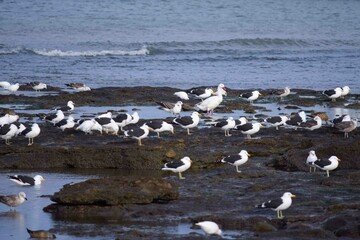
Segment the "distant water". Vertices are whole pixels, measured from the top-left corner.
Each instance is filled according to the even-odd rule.
[[[0,81],[6,81],[24,83],[31,81],[42,81],[53,86],[63,87],[66,82],[84,82],[93,88],[112,86],[169,86],[185,89],[190,87],[206,85],[216,85],[221,82],[232,88],[281,88],[285,86],[322,90],[347,85],[356,93],[360,93],[360,1],[352,0],[252,0],[230,0],[226,1],[210,0],[185,1],[167,0],[141,0],[137,1],[97,0],[59,1],[37,0],[33,1],[0,1]]]

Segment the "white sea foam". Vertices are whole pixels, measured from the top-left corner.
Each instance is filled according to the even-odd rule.
[[[33,50],[36,54],[44,56],[48,56],[67,57],[71,57],[84,56],[88,57],[97,56],[104,56],[108,55],[115,56],[132,56],[143,55],[147,55],[151,52],[146,48],[148,47],[145,46],[138,50],[125,51],[123,50],[110,50],[90,51],[64,51],[56,49],[54,50],[45,50],[47,49],[39,50]]]

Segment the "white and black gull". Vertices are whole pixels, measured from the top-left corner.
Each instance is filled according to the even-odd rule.
[[[45,180],[41,175],[37,175],[33,177],[28,176],[24,175],[8,175],[9,179],[15,183],[22,186],[32,186],[39,185]]]
[[[148,137],[150,128],[149,128],[146,124],[146,123],[141,126],[140,127],[136,126],[131,127],[129,130],[124,131],[124,135],[131,138],[139,140],[138,141],[138,145],[141,146],[142,146],[142,144],[141,140],[147,137]]]
[[[192,116],[185,116],[173,119],[173,123],[174,123],[181,126],[182,128],[187,129],[187,134],[190,135],[190,129],[193,128],[197,127],[199,123],[201,114],[197,113],[199,112],[194,111],[191,115]]]
[[[338,166],[339,165],[339,161],[341,161],[338,157],[334,156],[332,156],[328,159],[319,159],[313,162],[314,166],[315,166],[320,169],[326,171],[327,175],[328,178],[329,176],[329,171],[335,170]]]
[[[171,171],[179,174],[179,178],[181,179],[185,179],[185,177],[183,177],[181,173],[187,170],[191,167],[192,161],[189,157],[186,156],[179,160],[175,160],[164,164],[164,165],[162,168],[162,170],[169,171]]]
[[[275,200],[270,200],[261,204],[255,206],[255,207],[260,208],[269,208],[277,212],[277,218],[281,219],[284,218],[282,211],[287,209],[291,206],[292,202],[292,198],[296,197],[296,196],[289,192],[285,192],[281,198],[273,199]]]
[[[220,160],[223,163],[227,163],[236,167],[236,172],[241,173],[240,169],[239,171],[239,166],[242,165],[248,161],[250,155],[246,150],[242,150],[237,154],[230,155]]]
[[[155,119],[156,120],[151,120],[146,122],[146,124],[150,129],[152,131],[156,132],[158,137],[160,137],[160,133],[163,132],[168,131],[174,134],[174,128],[172,124],[168,123],[167,122],[163,120]]]
[[[336,101],[337,98],[341,97],[342,93],[342,89],[340,87],[336,87],[338,88],[327,90],[323,90],[325,91],[321,92],[333,101]]]
[[[217,88],[217,95],[209,97],[200,103],[196,104],[196,107],[203,111],[206,111],[208,115],[212,115],[215,109],[222,103],[223,99],[223,94],[224,90],[226,93],[226,89],[224,84],[220,83]]]
[[[29,146],[33,145],[34,141],[34,138],[38,136],[40,134],[41,130],[38,124],[36,123],[34,123],[30,126],[26,127],[21,133],[24,137],[29,139],[29,141],[28,146]]]
[[[309,151],[309,154],[305,162],[306,165],[309,166],[310,170],[308,171],[312,172],[312,169],[314,173],[316,170],[316,165],[315,167],[314,162],[318,160],[318,158],[314,150],[310,150],[312,151]]]
[[[232,118],[234,117],[229,117],[229,118],[225,120],[221,120],[211,124],[214,125],[212,126],[219,128],[220,128],[225,131],[225,136],[231,136],[230,131],[230,130],[234,128],[236,124],[234,119]]]

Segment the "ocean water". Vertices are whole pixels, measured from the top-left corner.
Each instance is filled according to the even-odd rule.
[[[249,88],[281,88],[285,86],[322,90],[348,85],[354,93],[360,93],[360,0],[229,0],[225,1],[211,0],[184,1],[168,0],[141,0],[135,1],[121,0],[77,0],[50,1],[46,0],[22,1],[14,1],[2,0],[0,4],[0,81],[18,82],[22,84],[31,81],[42,81],[52,86],[65,87],[64,83],[83,82],[93,88],[115,86],[169,86],[184,89],[196,86],[213,86],[223,82],[227,87],[236,89]]]

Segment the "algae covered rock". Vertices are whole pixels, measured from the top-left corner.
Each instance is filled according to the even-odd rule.
[[[67,205],[93,205],[112,206],[128,204],[147,204],[157,202],[166,202],[177,199],[179,195],[177,187],[165,180],[152,178],[131,179],[123,177],[110,177],[112,178],[92,179],[71,185],[67,184],[60,191],[55,193],[51,198],[51,200],[57,203]]]

